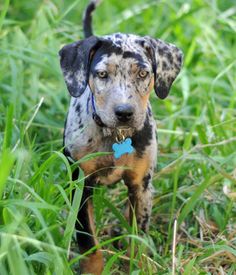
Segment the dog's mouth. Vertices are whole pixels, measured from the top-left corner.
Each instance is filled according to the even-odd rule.
[[[135,132],[139,131],[142,126],[143,125],[145,116],[142,114],[138,115],[140,116],[135,115],[128,121],[123,122],[118,120],[114,115],[112,115],[108,116],[104,111],[99,110],[93,117],[97,125],[101,127],[103,134],[104,137],[108,137],[108,136],[116,138],[120,132],[121,132],[124,137],[126,138],[131,137],[133,136]]]
[[[132,137],[135,131],[135,128],[130,126],[118,126],[116,127],[111,127],[113,128],[107,127],[103,127],[103,133],[105,137],[108,136],[113,136],[116,140],[120,141],[126,139],[128,137]]]

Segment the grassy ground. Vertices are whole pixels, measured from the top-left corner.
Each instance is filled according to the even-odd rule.
[[[120,31],[155,36],[176,44],[185,52],[184,68],[173,87],[170,95],[165,101],[157,100],[153,92],[151,99],[158,126],[159,147],[157,171],[154,179],[155,193],[152,219],[149,235],[137,237],[135,226],[130,228],[121,213],[126,201],[126,190],[122,184],[110,188],[100,187],[94,191],[95,216],[99,241],[103,246],[106,262],[104,274],[125,274],[119,269],[127,260],[125,254],[127,239],[131,240],[132,247],[137,249],[138,255],[134,258],[131,252],[130,274],[184,274],[236,274],[236,7],[233,0],[144,1],[140,0],[124,1],[104,0],[96,12],[94,18],[94,28],[97,35]],[[71,179],[71,169],[61,152],[63,123],[68,107],[69,97],[60,71],[57,53],[61,46],[82,37],[81,26],[81,16],[87,1],[83,0],[72,1],[52,0],[44,1],[2,0],[0,4],[0,190],[0,273],[16,275],[39,274],[73,274],[80,256],[74,247],[69,254],[73,236],[73,228],[83,186],[83,177],[74,183]],[[107,233],[114,222],[119,223],[123,230],[120,237],[124,244],[124,250],[118,251],[111,245],[114,240]],[[71,201],[71,192],[75,187],[77,200]],[[138,264],[140,258],[144,261],[141,269]]]

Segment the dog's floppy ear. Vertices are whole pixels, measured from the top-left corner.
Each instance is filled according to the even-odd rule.
[[[162,99],[166,98],[168,94],[172,84],[175,79],[180,71],[182,64],[183,56],[182,51],[172,44],[170,44],[158,39],[154,39],[150,37],[145,37],[145,40],[148,42],[151,53],[153,64],[153,68],[155,77],[155,81],[154,88],[156,93],[158,97]]]
[[[69,92],[73,97],[79,97],[83,93],[86,88],[88,80],[89,72],[90,58],[92,50],[96,48],[96,46],[100,40],[94,36],[89,37],[89,38],[75,42],[71,44],[64,46],[59,52],[60,58],[60,62],[65,81]]]

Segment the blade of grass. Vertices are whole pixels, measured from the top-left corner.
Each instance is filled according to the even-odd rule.
[[[191,273],[193,270],[194,264],[196,260],[196,258],[193,258],[193,260],[192,258],[184,268],[184,272],[183,275],[187,275],[191,274]]]
[[[172,231],[174,218],[175,207],[177,194],[178,183],[179,175],[181,168],[181,162],[175,171],[173,179],[173,191],[172,202],[170,212],[170,219],[168,229],[168,237],[165,248],[165,252],[166,256],[169,250],[169,246],[172,239],[173,233]]]
[[[67,250],[67,255],[69,258],[70,250],[70,245],[72,237],[74,230],[75,224],[77,219],[77,215],[79,210],[81,200],[83,192],[84,184],[83,179],[84,181],[84,173],[80,170],[78,182],[79,183],[76,187],[71,208],[67,219],[66,226],[63,239],[63,248],[64,246]]]
[[[107,262],[102,273],[102,275],[104,275],[111,274],[111,270],[112,266],[117,260],[120,256],[124,254],[124,252],[122,251],[120,252],[119,252],[113,255]]]
[[[11,143],[12,136],[13,124],[13,118],[14,106],[15,105],[11,104],[8,109],[7,112],[6,122],[4,134],[3,146],[2,151],[10,147]]]
[[[1,199],[4,191],[4,190],[7,179],[11,172],[11,170],[14,164],[15,158],[15,156],[8,150],[4,150],[0,159],[0,197]]]
[[[0,31],[1,33],[1,29],[4,22],[5,17],[7,13],[9,6],[10,0],[5,0],[4,3],[4,5],[2,11],[0,15]]]
[[[194,193],[189,200],[187,200],[186,204],[185,204],[180,213],[178,219],[178,226],[180,226],[189,213],[192,211],[198,200],[204,191],[210,186],[216,182],[220,180],[222,180],[223,176],[220,174],[216,174],[218,175],[211,175],[202,182],[195,191]]]

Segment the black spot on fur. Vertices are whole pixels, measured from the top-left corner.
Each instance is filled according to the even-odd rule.
[[[79,129],[81,129],[85,126],[82,124],[81,124],[79,125]]]
[[[133,85],[135,89],[135,92],[138,93],[139,93],[139,82],[134,82]]]
[[[121,42],[122,44],[121,40],[116,40],[116,44],[120,46],[121,46]]]
[[[145,232],[147,228],[147,224],[149,220],[149,215],[147,214],[146,213],[143,217],[142,226],[141,224],[141,229]]]
[[[152,116],[152,111],[149,105],[148,108],[148,115],[151,116]]]
[[[122,39],[123,38],[121,34],[120,33],[116,33],[115,36],[116,40],[117,38]]]
[[[159,49],[158,47],[158,52],[160,56],[163,56],[164,53],[164,49],[160,47]]]
[[[180,54],[178,55],[177,56],[177,61],[179,62],[179,66],[182,62],[182,55]]]
[[[145,44],[145,41],[144,40],[140,40],[136,39],[135,42],[136,43],[139,45],[141,45],[143,48]]]
[[[102,46],[98,49],[93,58],[93,63],[95,62],[96,64],[97,60],[99,60],[102,55],[107,55],[108,57],[114,53],[118,55],[121,55],[122,53],[122,49],[119,47],[118,47],[110,41],[102,41]]]
[[[78,115],[79,116],[81,112],[81,105],[79,104],[78,103],[75,109],[75,110]]]
[[[91,138],[90,138],[88,139],[88,143],[90,143],[94,140]]]
[[[151,179],[151,175],[149,174],[147,174],[143,179],[143,191],[147,191],[146,190],[148,187],[149,183]]]
[[[165,45],[163,48],[163,50],[165,53],[168,52],[168,46]]]
[[[112,55],[114,52],[116,55],[120,55],[122,54],[122,50],[121,47],[119,47],[113,44],[112,41],[110,41],[106,40],[102,42],[102,46],[97,50],[93,57],[90,68],[90,71],[95,78],[97,75],[97,73],[95,69],[96,64],[103,61],[104,57],[108,57]]]
[[[68,149],[68,148],[65,147],[63,150],[63,154],[67,157],[71,157],[71,155]]]
[[[146,147],[151,144],[152,136],[152,126],[150,123],[148,115],[147,114],[146,119],[143,128],[135,134],[134,135],[132,139],[132,141],[133,145],[136,150],[138,157],[142,157]]]
[[[180,70],[179,69],[180,64],[176,63],[174,63],[174,67],[176,70]]]
[[[174,78],[170,76],[168,77],[167,78],[168,83],[172,84],[172,83],[174,80]]]
[[[162,65],[162,70],[167,70],[168,68],[167,62],[163,60]]]
[[[143,59],[141,55],[137,53],[128,51],[126,51],[123,53],[123,57],[124,59],[131,58],[135,59],[141,62],[143,62]]]
[[[171,53],[171,52],[168,51],[166,55],[167,55],[167,60],[168,58],[169,63],[173,63],[173,57]]]
[[[123,53],[123,57],[124,59],[129,58],[131,58],[135,60],[137,65],[138,65],[138,67],[142,69],[146,69],[147,67],[144,62],[143,58],[140,54],[128,51],[127,51]]]

